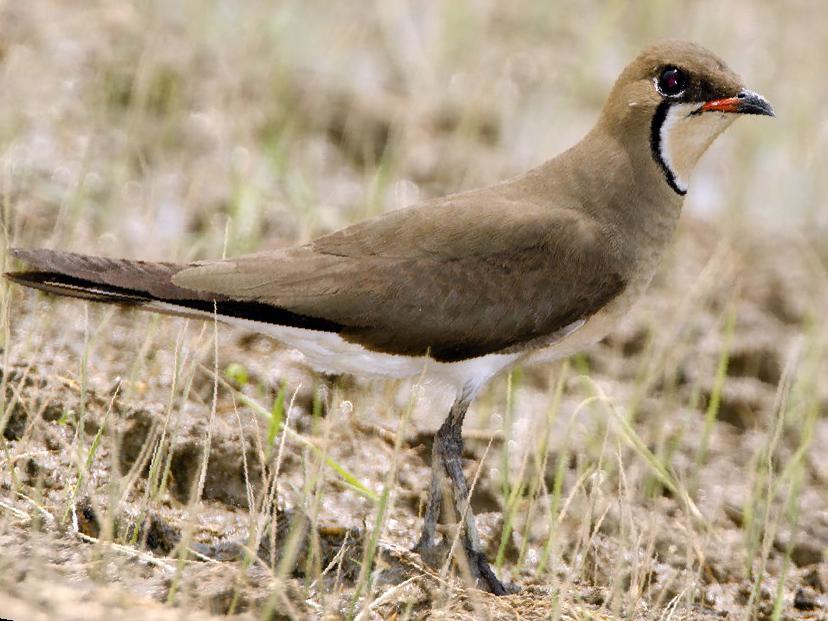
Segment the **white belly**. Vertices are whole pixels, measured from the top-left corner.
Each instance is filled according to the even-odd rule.
[[[335,333],[283,326],[234,317],[218,316],[221,321],[250,331],[266,335],[297,351],[303,363],[320,372],[337,374],[344,373],[360,376],[400,379],[414,377],[449,385],[455,388],[465,388],[474,392],[500,372],[519,361],[527,365],[556,360],[584,350],[601,340],[614,326],[618,317],[629,305],[627,300],[620,298],[585,322],[579,321],[561,330],[556,338],[540,349],[490,354],[461,361],[444,363],[425,356],[405,356],[372,351],[359,344],[347,341]],[[171,304],[155,302],[150,305],[160,311],[173,312],[181,308]],[[209,320],[213,317],[212,313],[187,310],[186,314],[199,316]]]
[[[297,351],[307,365],[323,373],[346,373],[361,376],[393,378],[397,379],[422,376],[425,380],[448,384],[456,388],[464,387],[475,391],[495,375],[522,357],[521,353],[492,354],[455,362],[443,363],[426,356],[403,356],[372,351],[356,343],[349,342],[335,333],[282,326],[250,320],[219,315],[218,319],[225,323],[268,336]],[[207,320],[212,319],[212,313],[183,309],[173,304],[154,302],[147,306],[160,311],[201,317]]]
[[[309,366],[321,372],[392,378],[422,377],[426,379],[450,384],[455,387],[468,387],[476,390],[499,372],[520,358],[520,354],[492,354],[455,362],[443,363],[426,356],[415,357],[390,354],[372,351],[356,343],[348,342],[337,334],[269,324],[247,320],[230,318],[228,323],[267,335],[298,351]]]

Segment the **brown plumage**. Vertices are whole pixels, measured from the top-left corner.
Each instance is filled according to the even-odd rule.
[[[188,265],[105,259],[49,250],[14,250],[13,254],[31,269],[6,275],[14,282],[60,294],[138,306],[161,312],[210,316],[265,332],[305,352],[307,359],[323,369],[405,376],[418,374],[425,367],[447,375],[459,391],[454,407],[435,438],[430,499],[418,550],[431,549],[446,482],[452,490],[458,511],[466,515],[464,546],[472,574],[496,594],[505,592],[481,552],[472,514],[466,507],[467,488],[459,464],[462,417],[478,389],[493,375],[516,361],[565,355],[600,340],[650,282],[664,248],[672,237],[692,169],[708,145],[740,114],[773,114],[766,100],[743,88],[741,81],[716,55],[693,43],[668,42],[646,49],[620,74],[594,128],[583,140],[559,156],[517,178],[490,187],[441,198],[371,219],[291,249]]]

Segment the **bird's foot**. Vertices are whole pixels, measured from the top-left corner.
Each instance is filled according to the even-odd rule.
[[[483,552],[465,549],[470,573],[476,587],[499,596],[517,593],[520,589],[517,585],[510,583],[503,583],[496,576]],[[426,565],[433,568],[439,567],[444,563],[450,547],[444,539],[438,543],[422,536],[411,550],[418,554]]]
[[[476,586],[493,594],[499,596],[514,594],[519,592],[520,588],[517,584],[509,583],[505,584],[498,579],[490,566],[485,554],[481,551],[466,550],[466,553],[472,577],[476,582]]]

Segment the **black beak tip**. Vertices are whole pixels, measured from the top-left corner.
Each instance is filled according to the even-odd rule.
[[[737,96],[740,101],[737,110],[740,113],[745,114],[764,115],[774,117],[776,116],[772,106],[766,99],[757,93],[743,89]]]

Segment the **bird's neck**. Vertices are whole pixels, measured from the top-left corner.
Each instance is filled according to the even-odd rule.
[[[658,165],[651,157],[646,129],[642,128],[637,141],[628,137],[636,132],[615,132],[600,122],[583,140],[559,156],[532,170],[516,181],[540,203],[547,202],[554,207],[569,207],[586,213],[607,230],[609,236],[618,245],[614,249],[621,262],[648,282],[673,235],[681,212],[683,197],[668,185]]]
[[[627,127],[622,131],[607,123],[599,123],[575,148],[581,159],[591,157],[594,163],[592,173],[598,175],[602,170],[604,177],[593,182],[598,187],[603,183],[605,200],[592,208],[593,216],[600,222],[605,222],[621,233],[617,238],[623,246],[617,249],[622,256],[626,257],[644,286],[648,283],[674,235],[680,216],[684,198],[668,181],[659,163],[652,155],[650,147],[650,125],[648,119],[642,121],[641,126]]]
[[[683,197],[668,184],[661,169],[650,153],[648,132],[643,128],[636,132],[616,132],[604,123],[600,123],[578,143],[565,152],[530,171],[516,181],[541,201],[547,196],[557,207],[570,205],[589,214],[599,222],[615,226],[631,233],[644,229],[653,229],[669,238],[681,211]]]

